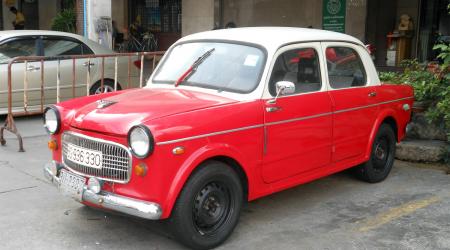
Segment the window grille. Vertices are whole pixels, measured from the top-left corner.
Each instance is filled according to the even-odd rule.
[[[181,0],[129,0],[130,20],[130,24],[134,23],[138,15],[141,19],[142,27],[149,30],[153,32],[162,32],[166,33],[173,32],[181,32]]]

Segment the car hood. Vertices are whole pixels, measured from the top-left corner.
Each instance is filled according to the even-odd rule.
[[[190,111],[211,107],[233,103],[238,101],[219,96],[193,91],[178,89],[155,89],[143,88],[124,92],[124,93],[108,97],[95,102],[90,103],[76,110],[70,122],[70,126],[80,129],[93,131],[117,135],[126,135],[132,126],[148,122],[163,117]],[[103,108],[100,104],[106,105]]]

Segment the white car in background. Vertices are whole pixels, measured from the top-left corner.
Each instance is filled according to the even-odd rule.
[[[20,56],[56,56],[79,55],[101,55],[114,53],[115,52],[93,41],[78,35],[70,33],[52,31],[32,30],[17,31],[0,31],[0,114],[7,114],[8,96],[8,64],[12,58]],[[102,63],[102,58],[93,58],[89,59],[77,59],[75,63],[76,67],[76,80],[75,96],[86,96],[88,88],[90,94],[114,91],[115,58],[105,58],[104,85],[101,89]],[[40,111],[41,88],[41,62],[27,62],[27,75],[28,81],[27,92],[28,100],[27,111]],[[13,63],[12,72],[13,112],[24,111],[24,78],[25,62]],[[44,105],[56,103],[57,68],[58,60],[46,60],[44,64]],[[60,96],[62,101],[73,98],[72,82],[73,84],[73,61],[69,59],[60,61]],[[128,88],[128,57],[118,57],[118,90]],[[137,57],[132,57],[130,87],[139,87],[140,62]],[[89,86],[86,86],[87,80],[87,71],[90,66],[90,79]]]

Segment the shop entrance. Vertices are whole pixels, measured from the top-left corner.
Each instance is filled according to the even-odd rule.
[[[397,13],[397,1],[387,0],[369,0],[367,6],[366,40],[366,43],[374,45],[376,49],[375,54],[375,62],[376,66],[386,66],[387,48],[387,34],[393,31],[393,29],[396,25]]]
[[[422,62],[435,60],[437,56],[437,52],[433,51],[433,46],[438,42],[444,42],[450,45],[450,14],[448,14],[447,6],[448,2],[447,0],[422,0],[420,14],[421,18],[420,25],[420,31],[418,49],[418,53],[417,58]]]
[[[158,50],[166,50],[176,41],[181,37],[181,0],[129,0],[129,23],[132,24],[137,22],[141,23],[143,30],[147,30],[154,34],[158,41]]]

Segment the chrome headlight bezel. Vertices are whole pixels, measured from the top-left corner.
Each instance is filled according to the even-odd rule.
[[[45,130],[46,128],[47,133],[52,134],[50,135],[56,134],[60,131],[61,125],[61,117],[59,112],[57,108],[53,106],[50,106],[45,109],[43,117],[44,125]],[[50,117],[46,116],[52,114],[48,112],[52,112],[54,116],[55,117],[51,117],[56,120],[56,125],[50,125],[48,124],[49,120]]]
[[[132,153],[136,158],[143,159],[147,157],[153,153],[154,147],[154,140],[153,136],[151,132],[146,126],[142,125],[136,125],[131,128],[128,133],[127,140],[128,138],[128,143],[130,150]],[[143,149],[137,148],[136,142],[132,141],[135,133],[140,133],[141,139],[146,140],[145,142],[146,144]],[[136,134],[136,136],[140,136],[138,135]]]

